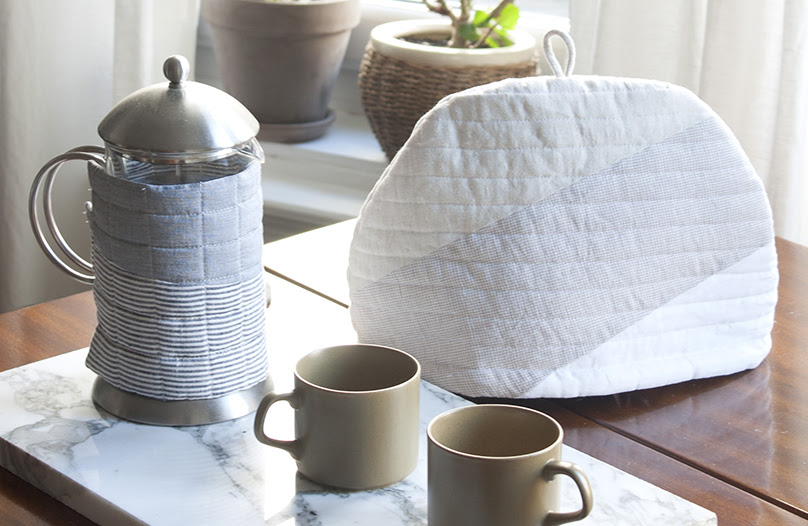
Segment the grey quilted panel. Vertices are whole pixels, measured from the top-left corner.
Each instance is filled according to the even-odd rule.
[[[115,178],[89,163],[93,207],[89,215],[93,242],[94,296],[98,311],[98,323],[86,361],[88,367],[118,389],[162,400],[211,399],[253,386],[266,378],[268,369],[265,340],[265,289],[261,262],[263,201],[261,196],[260,163],[252,163],[242,172],[202,182],[177,185],[151,185]]]
[[[202,282],[237,283],[261,273],[263,199],[260,190],[261,171],[259,163],[252,163],[241,173],[202,182],[183,185],[151,185],[129,181],[109,176],[97,166],[89,165],[93,210],[90,217],[94,246],[115,265],[138,276],[174,282]]]

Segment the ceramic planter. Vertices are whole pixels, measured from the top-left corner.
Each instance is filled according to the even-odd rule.
[[[210,24],[217,61],[224,89],[245,105],[261,123],[259,138],[280,142],[296,142],[313,139],[324,134],[334,117],[328,106],[337,75],[341,66],[351,31],[359,22],[360,13],[359,0],[306,0],[302,1],[228,0],[202,0],[201,16]]]
[[[538,58],[535,39],[526,32],[517,30],[510,33],[515,44],[506,47],[479,49],[460,49],[412,43],[400,38],[407,36],[422,37],[448,37],[450,29],[449,21],[419,20],[408,20],[381,24],[372,30],[360,70],[359,77],[361,101],[372,130],[390,160],[406,141],[418,119],[445,96],[471,87],[508,78],[538,75]]]

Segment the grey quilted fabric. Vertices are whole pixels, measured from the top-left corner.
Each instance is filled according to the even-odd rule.
[[[241,173],[198,183],[178,185],[148,185],[112,177],[90,164],[93,209],[89,214],[93,243],[94,295],[98,311],[98,324],[87,358],[87,366],[114,386],[126,391],[161,400],[209,399],[253,386],[268,376],[265,342],[265,291],[261,261],[263,204],[261,196],[260,165],[254,163]]]

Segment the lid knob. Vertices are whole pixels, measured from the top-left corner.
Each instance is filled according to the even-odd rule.
[[[181,87],[182,83],[188,78],[190,67],[189,61],[184,56],[178,55],[172,55],[165,60],[163,67],[164,76],[170,81],[169,88],[177,88]]]

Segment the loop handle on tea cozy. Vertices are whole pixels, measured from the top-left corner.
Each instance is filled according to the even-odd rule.
[[[571,76],[575,65],[575,48],[574,43],[570,35],[563,31],[554,29],[547,32],[544,37],[543,42],[543,49],[548,62],[556,77]],[[551,46],[551,38],[556,35],[561,37],[568,50],[568,54],[566,66],[563,70]]]

